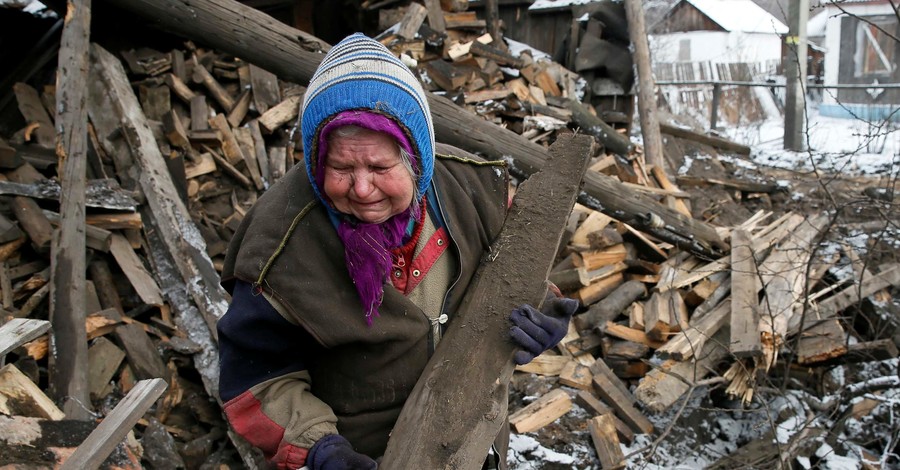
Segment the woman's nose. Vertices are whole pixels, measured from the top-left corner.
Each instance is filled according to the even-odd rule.
[[[370,193],[374,187],[372,182],[373,174],[372,172],[364,171],[358,171],[353,174],[353,191],[359,196],[364,196]]]

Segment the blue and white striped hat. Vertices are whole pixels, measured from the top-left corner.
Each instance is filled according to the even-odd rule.
[[[305,93],[301,109],[301,127],[307,170],[311,182],[316,181],[314,173],[317,166],[319,135],[324,125],[332,118],[343,111],[356,110],[370,111],[386,115],[399,124],[408,135],[419,167],[418,194],[424,195],[431,183],[434,161],[434,133],[431,115],[426,96],[416,76],[382,44],[358,33],[347,37],[334,46],[326,55],[313,76]],[[320,188],[313,184],[316,193],[321,200]]]

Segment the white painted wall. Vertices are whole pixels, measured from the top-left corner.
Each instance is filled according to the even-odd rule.
[[[823,80],[825,85],[838,84],[838,75],[840,60],[840,49],[841,27],[842,18],[848,16],[835,6],[826,6],[827,19],[825,27],[825,40],[824,45],[826,49]],[[847,12],[859,16],[886,15],[894,15],[893,11],[889,3],[871,4],[843,3],[842,8]],[[823,104],[836,105],[835,93],[824,92],[823,97]]]
[[[679,57],[680,42],[684,40],[690,41],[690,62],[710,61],[716,63],[726,63],[753,62],[764,63],[770,61],[780,61],[781,53],[781,40],[779,36],[774,34],[734,32],[701,31],[672,33],[660,35],[650,35],[652,61],[656,63],[663,63],[684,62]]]

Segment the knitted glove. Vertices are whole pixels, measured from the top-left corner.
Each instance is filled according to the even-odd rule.
[[[568,330],[568,323],[580,304],[577,300],[555,295],[552,288],[546,298],[540,311],[527,303],[513,310],[510,316],[513,326],[510,330],[510,335],[514,342],[522,348],[514,354],[515,364],[522,365],[531,362],[534,358],[555,345],[565,336]]]
[[[311,448],[307,457],[306,464],[310,470],[374,470],[378,468],[375,461],[367,456],[354,451],[350,443],[343,436],[332,434],[319,439]]]

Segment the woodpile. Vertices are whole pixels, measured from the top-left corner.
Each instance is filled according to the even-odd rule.
[[[236,57],[188,42],[181,48],[161,52],[148,48],[110,52],[92,44],[88,100],[87,186],[85,202],[86,301],[82,313],[86,333],[89,403],[79,403],[102,422],[71,422],[47,395],[45,367],[53,349],[47,332],[50,291],[68,286],[51,284],[54,236],[62,222],[58,203],[61,191],[54,127],[55,86],[15,85],[15,96],[27,126],[0,141],[0,193],[6,203],[0,213],[0,362],[0,428],[67,429],[73,439],[66,442],[0,440],[0,452],[35,464],[32,447],[63,449],[39,460],[91,466],[110,455],[120,467],[139,468],[141,459],[194,468],[235,459],[223,441],[230,439],[244,463],[259,462],[259,455],[228,431],[218,400],[215,322],[228,305],[217,275],[229,240],[256,198],[302,158],[295,123],[304,88]],[[509,416],[514,432],[530,432],[550,423],[577,404],[594,415],[586,425],[606,469],[616,466],[624,459],[617,443],[655,431],[643,412],[665,410],[691,389],[713,380],[728,380],[733,395],[750,401],[756,378],[781,360],[799,367],[898,356],[894,342],[847,328],[839,314],[871,295],[883,299],[900,281],[900,266],[866,267],[849,245],[842,253],[853,265],[856,276],[836,282],[827,272],[839,259],[814,253],[827,224],[823,216],[757,214],[740,226],[714,229],[733,248],[716,259],[706,259],[722,250],[699,249],[693,232],[679,246],[633,224],[635,210],[618,219],[579,203],[571,214],[550,280],[583,305],[561,346],[517,370],[557,377],[560,387]],[[578,101],[578,75],[529,52],[515,55],[505,40],[484,35],[485,22],[465,10],[465,1],[412,3],[380,40],[399,55],[408,57],[430,90],[444,93],[461,107],[543,146],[575,128],[596,138],[605,148],[592,159],[585,179],[610,178],[628,191],[684,217],[683,233],[692,227],[689,195],[677,187],[703,182],[670,179],[662,168],[645,165],[640,148]],[[668,133],[743,153],[735,144],[672,127]],[[764,191],[747,183],[715,181],[739,191]],[[671,223],[652,219],[644,226],[671,229]],[[846,333],[859,339],[847,347]],[[136,424],[141,443],[129,432]]]

